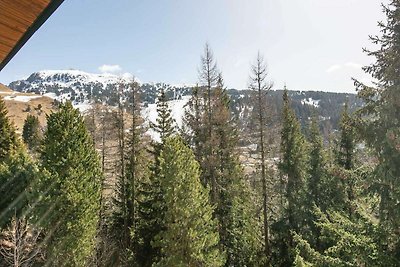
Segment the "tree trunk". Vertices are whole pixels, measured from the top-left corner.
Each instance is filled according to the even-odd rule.
[[[261,176],[262,182],[263,204],[263,213],[264,235],[265,248],[266,262],[266,266],[270,266],[270,255],[269,236],[268,213],[267,207],[268,202],[267,189],[266,173],[265,158],[265,148],[264,143],[265,139],[264,132],[264,120],[262,112],[262,95],[261,84],[259,84],[258,96],[259,112],[260,135],[261,162]]]

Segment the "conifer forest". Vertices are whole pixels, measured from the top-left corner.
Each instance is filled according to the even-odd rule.
[[[360,106],[343,105],[336,130],[326,131],[317,112],[312,112],[305,122],[301,122],[293,107],[289,88],[285,88],[280,99],[273,101],[269,96],[274,89],[267,65],[268,56],[255,52],[247,73],[251,102],[250,118],[243,124],[232,111],[231,99],[215,54],[208,43],[199,51],[198,82],[191,90],[190,98],[185,106],[181,127],[174,119],[168,102],[170,95],[161,88],[157,95],[157,120],[147,125],[142,115],[143,104],[138,82],[122,83],[113,92],[114,106],[101,101],[92,101],[90,109],[82,113],[68,101],[54,103],[56,109],[46,115],[46,124],[41,123],[36,115],[27,115],[21,134],[17,132],[11,119],[4,100],[0,93],[0,266],[88,266],[193,267],[346,266],[400,266],[400,0],[394,0],[382,7],[385,20],[379,24],[380,36],[369,36],[374,50],[363,49],[373,63],[362,69],[373,78],[370,85],[353,78]],[[252,154],[252,166],[248,164],[244,143],[256,145],[256,152]]]

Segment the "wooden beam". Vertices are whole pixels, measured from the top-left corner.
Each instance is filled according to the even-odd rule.
[[[0,0],[0,34],[1,32],[0,41],[0,72],[30,38],[64,1],[65,0]]]

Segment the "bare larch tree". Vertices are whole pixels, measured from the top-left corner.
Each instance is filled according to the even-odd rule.
[[[259,127],[258,131],[259,137],[258,137],[260,157],[261,173],[263,204],[263,217],[264,245],[266,260],[266,266],[269,266],[271,251],[269,241],[268,205],[267,180],[267,174],[266,157],[267,153],[266,142],[266,109],[267,105],[266,100],[266,95],[273,85],[269,82],[267,80],[268,73],[266,64],[261,54],[258,53],[255,63],[251,66],[250,83],[250,89],[254,90],[255,104],[257,118]]]

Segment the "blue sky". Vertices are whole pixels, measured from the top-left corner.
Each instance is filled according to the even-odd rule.
[[[340,92],[355,92],[350,77],[356,77],[366,81],[370,78],[360,70],[362,65],[369,64],[373,60],[362,53],[362,47],[374,48],[367,38],[371,34],[378,34],[377,21],[384,18],[378,0],[168,0],[65,0],[58,10],[35,34],[6,67],[0,73],[0,82],[5,84],[29,75],[33,72],[48,69],[76,69],[95,73],[106,72],[123,73],[130,72],[144,82],[156,81],[172,83],[196,83],[198,76],[197,70],[205,42],[209,42],[229,88],[247,88],[250,65],[259,50],[269,65],[270,77],[276,88],[280,88],[286,83],[290,89],[301,90],[318,90]]]

